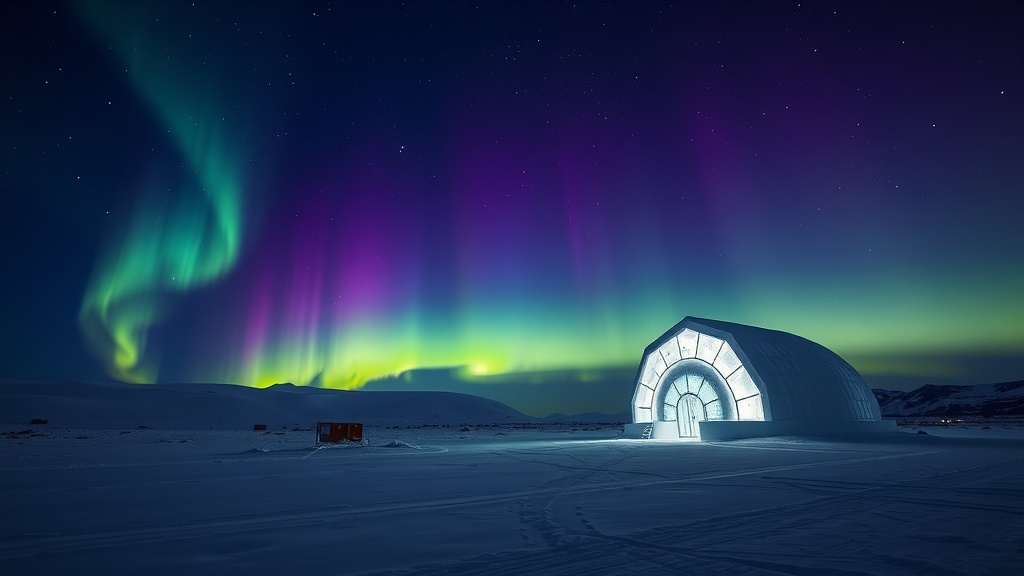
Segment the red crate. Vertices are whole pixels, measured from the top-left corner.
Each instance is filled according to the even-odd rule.
[[[317,441],[326,443],[355,442],[361,442],[363,435],[363,423],[317,422]]]

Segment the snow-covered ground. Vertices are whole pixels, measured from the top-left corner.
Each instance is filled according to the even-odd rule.
[[[0,387],[0,574],[340,574],[384,572],[394,574],[744,574],[1016,574],[1024,563],[1024,432],[1014,423],[957,423],[952,426],[913,425],[868,440],[840,442],[793,438],[738,441],[718,444],[619,439],[621,425],[526,422],[522,424],[461,423],[466,407],[487,408],[461,397],[447,403],[420,396],[399,420],[365,427],[366,445],[316,446],[312,425],[274,424],[265,432],[226,425],[232,418],[253,420],[264,409],[258,404],[283,392],[254,396],[241,390],[204,387],[193,395],[150,391],[158,407],[121,393],[71,387]],[[94,421],[103,425],[16,421],[13,406],[33,417],[57,414],[73,422]],[[395,414],[379,404],[399,397],[347,395],[375,414]],[[139,422],[139,413],[154,418],[162,412],[174,415],[175,425]],[[294,400],[281,419],[303,417],[308,402]],[[503,409],[493,408],[495,418],[507,418]],[[306,398],[319,399],[324,392],[311,391]]]

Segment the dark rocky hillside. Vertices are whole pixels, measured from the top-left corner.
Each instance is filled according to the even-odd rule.
[[[1011,382],[970,386],[958,386],[926,385],[914,390],[906,392],[878,389],[873,390],[884,417],[917,416],[961,417],[966,416],[981,417],[1024,416],[1024,380]]]

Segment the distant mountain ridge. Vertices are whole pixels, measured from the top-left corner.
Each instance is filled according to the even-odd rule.
[[[1024,416],[1024,380],[1010,382],[969,386],[941,385],[926,385],[908,392],[895,391],[882,389],[872,389],[879,404],[883,417],[917,416],[954,417],[970,416],[979,417]]]
[[[128,424],[167,427],[186,427],[239,428],[262,422],[275,427],[310,427],[317,421],[354,421],[374,425],[416,425],[430,423],[459,424],[479,424],[535,422],[539,420],[496,401],[472,395],[447,392],[371,392],[335,390],[279,384],[263,389],[227,384],[154,384],[150,385],[78,382],[33,382],[0,380],[0,424],[22,423],[34,418],[48,419],[50,424],[68,426],[119,427]]]
[[[308,427],[318,420],[359,421],[372,425],[473,424],[561,422],[628,422],[632,418],[628,412],[616,414],[553,414],[545,418],[531,417],[499,402],[471,395],[446,392],[339,391],[282,384],[260,389],[224,384],[170,384],[158,385],[104,384],[80,382],[27,382],[0,379],[0,424],[26,423],[34,418],[49,419],[51,424],[69,426],[119,427],[130,424],[136,426],[239,428],[262,422],[275,427]],[[1024,380],[972,386],[926,385],[909,392],[874,389],[883,417],[1024,417]]]
[[[118,383],[21,381],[0,379],[0,424],[23,424],[39,417],[55,425],[109,428],[127,425],[180,428],[239,428],[262,422],[273,427],[308,427],[319,421],[354,421],[372,425],[432,425],[548,423],[611,423],[628,421],[629,413],[611,414],[587,413],[573,415],[555,414],[542,418],[528,415],[498,401],[469,394],[437,391],[345,391],[280,383],[262,389],[230,384],[194,383],[141,385]]]

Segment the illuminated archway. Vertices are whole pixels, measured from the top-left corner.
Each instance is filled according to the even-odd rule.
[[[893,429],[893,422],[882,420],[874,395],[860,374],[842,358],[822,345],[786,332],[702,318],[686,317],[645,348],[637,372],[632,402],[633,422],[625,427],[626,434],[638,438],[698,438],[712,441],[762,436],[803,434],[840,435]]]
[[[649,353],[645,357],[633,403],[634,422],[674,422],[680,437],[699,437],[699,422],[706,420],[765,420],[760,391],[730,344],[721,338],[686,328]],[[688,421],[680,421],[684,416]]]

